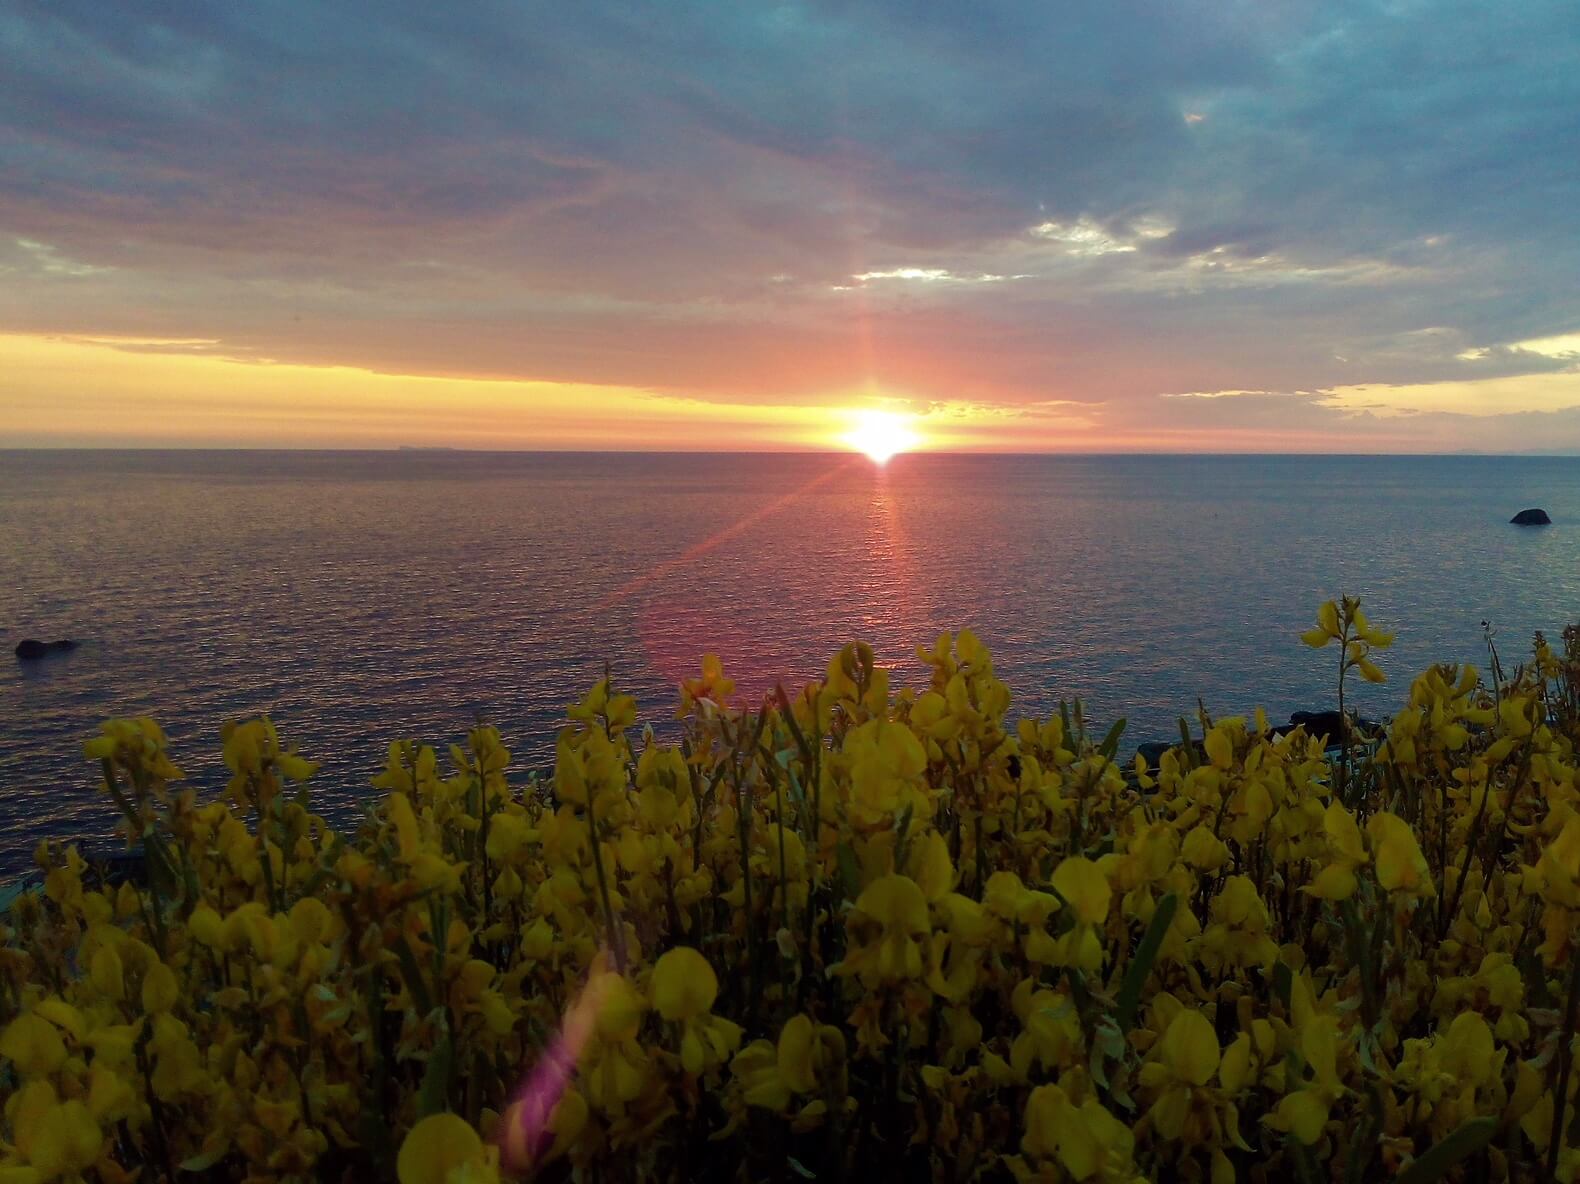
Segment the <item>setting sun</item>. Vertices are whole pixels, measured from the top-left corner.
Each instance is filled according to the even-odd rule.
[[[842,438],[844,443],[853,449],[864,453],[876,463],[884,464],[895,455],[915,448],[922,440],[913,427],[913,417],[900,413],[871,409],[858,411],[853,414],[853,426]]]

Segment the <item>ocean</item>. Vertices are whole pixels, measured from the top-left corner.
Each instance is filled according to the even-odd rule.
[[[1411,677],[1434,660],[1485,662],[1481,621],[1491,620],[1506,662],[1528,654],[1531,634],[1580,619],[1580,460],[1560,458],[901,455],[882,468],[860,456],[823,454],[503,454],[415,450],[394,452],[0,451],[0,874],[20,870],[40,836],[78,837],[107,847],[116,818],[80,748],[103,717],[150,714],[168,730],[176,761],[205,794],[222,788],[221,721],[267,712],[305,755],[323,761],[315,801],[332,819],[350,820],[395,736],[445,745],[481,717],[501,728],[523,769],[547,765],[562,712],[608,669],[661,735],[672,734],[677,682],[715,651],[748,696],[815,678],[845,640],[867,639],[902,687],[926,679],[913,647],[968,625],[988,643],[1020,714],[1044,715],[1079,696],[1096,730],[1126,716],[1125,754],[1142,740],[1170,738],[1200,699],[1215,716],[1266,708],[1272,720],[1333,705],[1334,651],[1310,652],[1297,640],[1322,598],[1358,593],[1374,621],[1398,631],[1385,687],[1356,686],[1352,699],[1367,714],[1384,714],[1406,694]],[[78,639],[76,651],[27,664],[9,657],[23,637]],[[1517,529],[1507,519],[1527,505],[1547,508],[1554,526]]]

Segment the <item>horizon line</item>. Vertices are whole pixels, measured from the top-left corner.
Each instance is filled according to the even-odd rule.
[[[0,454],[51,453],[212,453],[396,455],[416,453],[491,456],[571,456],[640,455],[661,456],[794,456],[863,457],[863,452],[850,449],[788,447],[689,449],[620,447],[598,448],[490,448],[410,445],[374,446],[267,446],[152,444],[126,445],[0,445]],[[1398,452],[1349,450],[1266,450],[1084,449],[1021,451],[997,449],[946,449],[918,448],[895,454],[886,464],[914,456],[1036,458],[1160,457],[1245,458],[1306,457],[1580,459],[1580,450],[1528,451],[1471,450]]]

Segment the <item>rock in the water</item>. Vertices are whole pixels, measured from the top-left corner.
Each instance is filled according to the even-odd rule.
[[[1149,768],[1156,769],[1160,766],[1161,757],[1174,746],[1166,742],[1144,742],[1138,746],[1138,754],[1144,758]]]
[[[75,648],[77,643],[67,638],[49,642],[28,638],[18,643],[14,650],[18,660],[34,660],[43,658],[54,652],[66,652]]]
[[[1335,709],[1317,712],[1297,711],[1291,715],[1289,725],[1272,729],[1275,734],[1286,734],[1298,727],[1304,727],[1308,735],[1321,737],[1327,747],[1341,746],[1344,735],[1343,717]],[[1371,736],[1381,731],[1382,725],[1374,721],[1351,714],[1349,722],[1351,734],[1357,736]]]
[[[1290,729],[1297,727],[1304,727],[1308,735],[1320,737],[1327,741],[1339,742],[1344,734],[1343,719],[1339,712],[1333,710],[1314,712],[1297,711],[1290,716]]]
[[[1510,520],[1512,524],[1524,526],[1543,525],[1551,524],[1551,519],[1545,510],[1538,508],[1528,508],[1519,512]]]
[[[1138,745],[1137,753],[1145,759],[1149,768],[1154,771],[1160,768],[1162,758],[1165,753],[1181,749],[1182,744],[1179,740],[1171,742],[1144,742]],[[1193,739],[1191,743],[1191,749],[1198,762],[1205,759],[1205,751],[1201,741]]]

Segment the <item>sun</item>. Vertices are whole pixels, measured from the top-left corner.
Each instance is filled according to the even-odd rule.
[[[913,417],[900,413],[881,410],[865,409],[852,413],[853,426],[842,438],[843,442],[853,449],[864,453],[877,464],[883,465],[895,455],[915,448],[922,441],[913,427]]]

